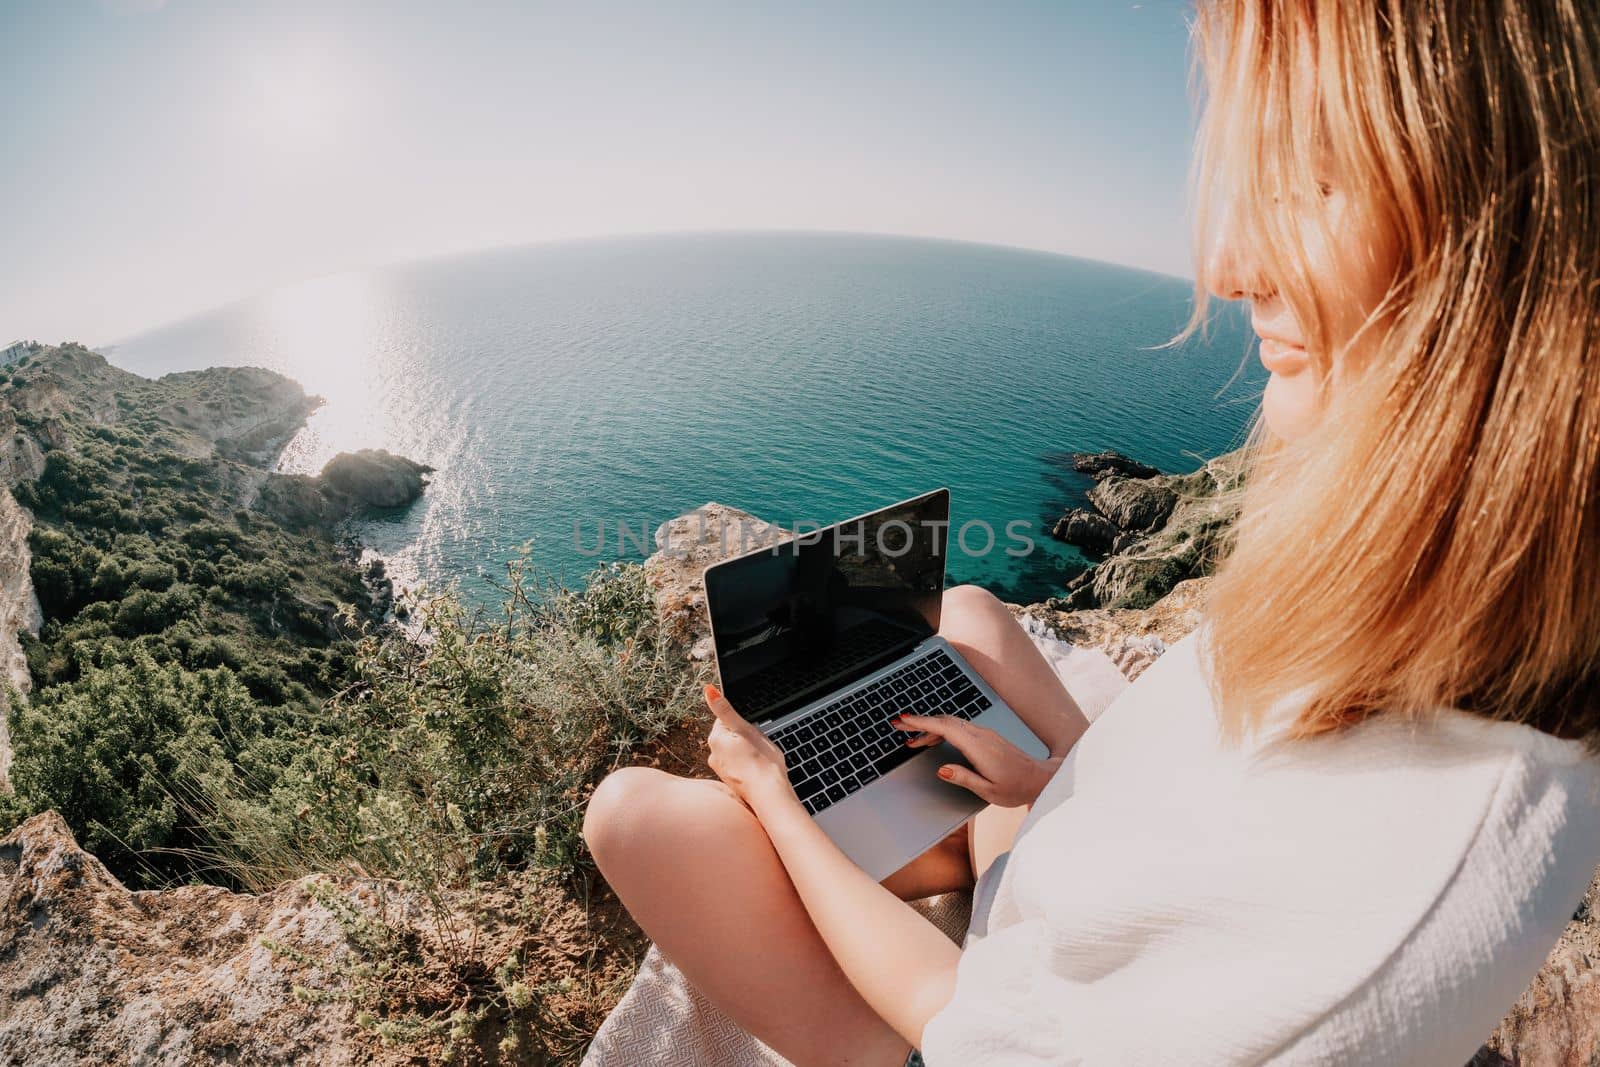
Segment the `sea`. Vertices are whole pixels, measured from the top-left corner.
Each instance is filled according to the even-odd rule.
[[[436,468],[424,497],[409,508],[363,516],[355,531],[405,589],[456,589],[467,602],[491,610],[502,601],[510,561],[523,559],[546,576],[571,584],[610,560],[644,558],[657,525],[710,500],[768,520],[808,530],[945,485],[953,499],[947,581],[980,583],[1006,599],[1029,604],[1052,595],[1089,562],[1047,532],[1093,483],[1071,467],[1069,452],[1113,449],[1175,473],[1240,445],[1258,409],[1266,374],[1249,354],[1247,321],[1231,310],[1217,314],[1204,335],[1170,346],[1192,309],[1189,281],[1057,254],[952,241],[844,234],[744,233],[614,238],[493,250],[309,280],[126,338],[107,349],[112,362],[146,376],[217,365],[259,365],[285,373],[325,400],[280,457],[280,470],[313,473],[339,451],[381,447]]]

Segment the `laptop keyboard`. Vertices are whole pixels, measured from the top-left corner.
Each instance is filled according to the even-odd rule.
[[[893,729],[888,723],[895,714],[954,715],[969,721],[993,705],[943,649],[937,649],[864,686],[769,735],[786,757],[789,779],[810,814],[817,814],[919,754],[905,742],[916,733]]]

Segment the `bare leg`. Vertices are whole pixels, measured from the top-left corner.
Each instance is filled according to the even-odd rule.
[[[678,778],[651,768],[624,768],[607,777],[593,795],[586,814],[584,834],[598,866],[639,925],[687,978],[737,1023],[798,1066],[846,1064],[899,1067],[910,1048],[861,998],[845,977],[810,920],[763,828],[745,805],[719,782]]]
[[[796,1064],[867,1064],[898,1067],[908,1048],[850,986],[812,924],[766,834],[749,810],[721,783],[678,778],[647,768],[624,768],[605,779],[590,802],[583,831],[599,868],[640,926],[693,984],[738,1023]],[[1025,633],[996,598],[978,588],[964,585],[944,593],[941,632],[1055,753],[1065,753],[1088,722]],[[1008,846],[1025,809],[990,808],[884,882],[904,900],[971,886],[976,875]]]
[[[1089,721],[1033,642],[1002,602],[981,587],[964,585],[947,590],[943,595],[940,632],[1046,745],[1053,756],[1064,756],[1089,725]]]

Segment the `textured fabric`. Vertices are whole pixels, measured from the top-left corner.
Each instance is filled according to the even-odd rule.
[[[1244,746],[1222,744],[1204,675],[1203,630],[1173,644],[1094,724],[1074,748],[1024,821],[1011,851],[980,879],[954,996],[924,1030],[922,1054],[930,1067],[987,1064],[1465,1063],[1532,977],[1581,898],[1600,855],[1600,765],[1581,748],[1519,725],[1489,722],[1447,709],[1419,724],[1381,718],[1335,736],[1291,743],[1269,730]],[[1296,710],[1292,697],[1280,703],[1272,725],[1279,726]]]
[[[646,1064],[662,1067],[786,1067],[787,1061],[734,1023],[692,986],[675,966],[652,945],[634,981],[598,1031],[583,1060],[585,1067],[633,1067]],[[1127,687],[1127,682],[1110,658],[1097,650],[1072,646],[1041,633],[1029,634],[1087,716],[1093,719]],[[955,942],[963,940],[970,916],[970,895],[951,893],[912,903],[917,910]]]
[[[733,1022],[698,991],[654,945],[648,951],[635,981],[598,1031],[583,1061],[586,1067],[634,1067],[646,1064],[662,1067],[787,1067],[789,1062]],[[915,902],[913,906],[949,937],[958,943],[965,933],[969,912],[969,894],[950,893]]]

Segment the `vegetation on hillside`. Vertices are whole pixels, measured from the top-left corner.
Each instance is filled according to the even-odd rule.
[[[370,611],[373,602],[349,550],[325,530],[290,531],[261,514],[235,507],[245,471],[233,461],[185,456],[161,416],[136,410],[112,426],[64,420],[65,446],[48,451],[40,477],[18,484],[13,495],[34,514],[31,575],[46,621],[37,639],[24,640],[34,693],[11,712],[13,795],[1,798],[0,819],[9,822],[47,807],[60,811],[83,842],[135,885],[200,875],[189,855],[209,842],[205,829],[186,816],[171,794],[196,780],[242,772],[266,790],[296,761],[307,736],[325,732],[319,705],[353,678],[354,662],[341,611]]]
[[[580,588],[560,588],[513,560],[500,613],[469,610],[451,593],[411,602],[409,633],[384,620],[350,544],[324,523],[286,524],[254,504],[265,473],[243,452],[196,442],[193,391],[208,379],[134,380],[81,350],[48,350],[0,386],[0,402],[65,382],[68,403],[12,403],[19,430],[45,442],[43,471],[12,491],[34,515],[32,577],[46,620],[38,638],[24,640],[34,693],[11,702],[12,794],[0,793],[0,833],[31,813],[53,807],[116,874],[137,887],[200,880],[253,890],[305,875],[340,877],[315,892],[347,932],[348,958],[316,962],[324,980],[301,991],[307,998],[348,1000],[376,1035],[428,1059],[573,1062],[633,964],[638,938],[615,912],[602,935],[579,833],[583,802],[601,774],[699,711],[697,681],[681,647],[656,623],[652,592],[639,565],[602,566]],[[380,905],[354,904],[336,884],[371,886]]]
[[[607,565],[576,590],[538,582],[519,560],[511,565],[505,608],[498,616],[465,610],[453,595],[418,603],[425,641],[376,630],[356,644],[356,683],[327,704],[340,739],[262,804],[260,790],[214,791],[202,799],[213,839],[226,843],[211,859],[235,881],[262,887],[313,871],[356,872],[394,880],[405,902],[386,896],[377,908],[332,905],[349,938],[354,961],[325,968],[325,981],[305,995],[348,998],[382,1039],[409,1045],[428,1058],[518,1062],[574,1062],[632,971],[641,942],[620,915],[596,916],[589,905],[595,888],[579,834],[583,804],[597,779],[645,745],[702,712],[696,680],[680,646],[655,622],[652,593],[638,564]]]

